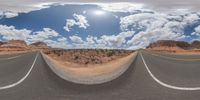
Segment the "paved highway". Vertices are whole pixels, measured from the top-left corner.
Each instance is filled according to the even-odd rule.
[[[0,61],[0,100],[200,100],[200,60],[198,60],[200,56],[181,56],[163,55],[145,51],[141,51],[138,55],[136,59],[131,65],[129,69],[122,75],[118,78],[110,82],[98,85],[84,85],[76,84],[63,80],[50,70],[49,66],[47,65],[39,52],[27,53],[20,56],[12,59],[8,59]],[[1,58],[5,59],[7,56],[0,56],[0,60]],[[12,57],[10,54],[7,58]]]

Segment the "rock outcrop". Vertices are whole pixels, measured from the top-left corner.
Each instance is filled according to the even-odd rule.
[[[29,46],[27,45],[25,41],[21,40],[12,40],[5,42],[1,42],[0,45],[0,51],[23,51],[30,50]]]
[[[40,42],[36,42],[31,44],[32,46],[41,47],[48,47],[46,43],[39,41]]]
[[[30,46],[32,49],[36,49],[39,50],[37,49],[42,50],[46,50],[50,49],[49,45],[48,47],[46,43],[40,41],[38,42],[37,42],[30,44]]]
[[[197,53],[199,52],[200,54],[200,41],[193,41],[192,43],[188,43],[183,41],[179,41],[167,40],[161,40],[150,44],[147,48],[147,50],[157,51],[161,52],[165,52],[180,53],[187,53],[185,52],[190,53]]]
[[[200,41],[193,41],[191,45],[192,48],[196,49],[200,49]]]
[[[6,43],[1,41],[0,42],[0,46]]]
[[[186,49],[190,49],[191,47],[192,46],[188,43],[183,41],[179,41],[167,40],[161,40],[154,43],[152,43],[146,48],[157,48],[162,47],[175,48]]]
[[[23,51],[38,50],[47,50],[51,48],[49,47],[48,47],[46,43],[42,42],[36,42],[30,45],[26,45],[28,44],[24,41],[22,40],[10,40],[6,42],[4,42],[0,41],[0,51],[4,52],[13,51]]]

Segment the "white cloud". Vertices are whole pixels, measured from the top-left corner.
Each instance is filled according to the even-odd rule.
[[[41,2],[33,1],[27,1],[23,0],[17,1],[10,0],[12,1],[8,0],[4,1],[5,0],[0,0],[1,4],[0,2],[0,11],[4,13],[1,14],[7,18],[15,17],[18,16],[19,13],[27,13],[33,11],[42,9],[50,7],[50,5],[54,4],[55,3],[57,2],[43,1],[44,2],[40,1]]]
[[[82,38],[76,35],[71,36],[68,38],[70,38],[72,42],[80,44],[84,42],[83,41]]]
[[[89,25],[90,26],[88,23],[88,21],[87,21],[85,16],[77,14],[73,14],[74,19],[67,19],[66,21],[66,25],[64,27],[65,30],[69,32],[74,25],[75,27],[75,25],[79,27],[80,28],[86,29]]]
[[[62,42],[66,42],[68,40],[64,37],[61,37],[57,39],[57,41]]]
[[[0,36],[1,36],[3,40],[12,40],[10,39],[19,40],[25,40],[28,44],[39,41],[43,41],[45,42],[49,45],[55,47],[63,47],[63,48],[67,46],[67,42],[68,43],[66,38],[59,35],[60,34],[56,32],[56,31],[49,28],[43,28],[43,30],[42,31],[32,32],[31,30],[23,29],[17,29],[13,26],[0,25]],[[54,41],[50,38],[57,38],[57,41]]]
[[[144,6],[144,4],[138,3],[131,3],[125,2],[122,2],[118,3],[102,3],[96,4],[99,6],[104,10],[112,12],[134,12],[136,10],[142,9]]]
[[[4,12],[3,15],[7,18],[11,18],[19,15],[17,14],[19,13],[9,12]]]
[[[76,35],[75,35],[68,37],[72,40],[72,44],[73,44],[75,48],[121,48],[125,45],[126,45],[127,40],[125,40],[129,37],[132,37],[134,34],[134,32],[130,31],[126,32],[123,32],[116,35],[103,35],[98,38],[99,37],[94,36],[90,36],[90,35],[86,37],[85,41],[82,41],[84,40],[80,37]]]
[[[65,24],[64,28],[68,33],[75,24],[76,26],[76,21],[72,19],[67,19],[66,22],[66,26]]]
[[[65,37],[60,37],[58,38],[57,39],[57,40],[48,39],[44,41],[44,42],[48,44],[48,46],[50,46],[56,48],[67,48],[65,49],[70,48],[72,48],[71,45],[70,45]]]
[[[43,41],[52,37],[57,37],[60,35],[57,32],[49,28],[43,28],[43,31],[32,32],[31,30],[23,29],[17,29],[13,26],[0,25],[0,37],[1,35],[4,40],[9,40],[13,39],[18,40],[24,40],[29,43],[31,42],[42,41]]]
[[[38,31],[34,33],[37,34],[38,37],[46,38],[51,37],[55,37],[59,35],[60,34],[56,32],[56,31],[49,28],[43,28],[43,31]]]
[[[82,41],[84,40],[80,37],[76,35],[71,36],[69,37],[72,41],[72,47],[75,48],[103,48],[106,46],[104,45],[98,44],[96,40],[97,38],[98,37],[90,36],[90,35],[86,37],[85,41]]]
[[[84,28],[85,29],[89,26],[91,26],[87,23],[89,22],[87,21],[85,16],[76,14],[73,15],[75,19],[77,22],[76,24],[80,27],[78,28]]]
[[[94,37],[92,36],[88,36],[86,39],[86,44],[91,45],[91,46],[95,44],[96,43]]]
[[[98,43],[102,44],[103,43],[108,46],[115,47],[121,47],[123,43],[126,43],[126,38],[131,37],[133,36],[134,32],[130,31],[126,32],[122,32],[117,35],[110,35],[112,36],[105,35],[101,36],[99,40],[98,41],[97,39]]]
[[[120,25],[121,25],[121,29],[122,31],[135,30],[141,30],[139,29],[143,30],[133,36],[133,38],[127,42],[128,45],[130,49],[133,49],[144,48],[149,45],[149,44],[158,40],[182,40],[187,38],[189,37],[184,34],[184,28],[195,23],[199,18],[197,14],[190,13],[186,12],[185,13],[184,15],[178,15],[159,13],[156,12],[152,13],[140,13],[131,15],[121,18]]]
[[[200,25],[196,27],[195,27],[194,31],[191,35],[197,36],[200,37]]]
[[[33,34],[29,36],[29,39],[28,40],[32,42],[41,41],[43,41],[50,38],[54,37],[58,37],[59,35],[60,34],[56,32],[56,31],[49,28],[43,28],[43,30],[41,31],[33,32]]]
[[[96,37],[91,36],[87,36],[85,41],[82,41],[84,40],[80,37],[76,37],[79,39],[77,40],[81,42],[72,41],[72,47],[75,48],[97,48],[98,46],[96,43],[95,39],[94,38]]]
[[[32,31],[25,29],[17,29],[13,26],[0,25],[0,37],[1,35],[3,39],[8,40],[15,39],[26,40],[28,38]]]

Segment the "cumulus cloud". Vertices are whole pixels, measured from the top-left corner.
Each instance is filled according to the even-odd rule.
[[[48,28],[43,28],[43,31],[38,31],[34,33],[40,38],[46,38],[51,37],[55,37],[59,35],[60,34],[55,31],[55,30]]]
[[[7,41],[8,40],[14,39],[15,40],[24,40],[28,43],[34,43],[32,42],[42,41],[46,43],[50,46],[56,47],[60,47],[64,48],[68,46],[68,43],[67,38],[63,37],[56,32],[56,31],[49,28],[43,28],[43,30],[41,31],[32,32],[31,30],[23,29],[16,29],[14,26],[0,25],[0,35],[2,38],[2,39]],[[58,39],[54,41],[54,40],[50,38],[56,38]]]
[[[8,40],[15,39],[26,40],[28,38],[32,31],[25,29],[17,29],[13,26],[0,25],[0,37],[1,35],[3,39]]]
[[[58,39],[57,37],[57,40],[48,39],[43,41],[48,44],[50,46],[56,48],[72,48],[70,44],[68,43],[67,38],[63,37],[59,37]]]
[[[57,41],[62,42],[66,42],[67,40],[67,38],[63,37],[61,37],[57,39]]]
[[[33,40],[33,42],[38,41],[43,41],[50,38],[54,37],[58,37],[59,35],[60,34],[56,32],[56,31],[49,28],[43,28],[43,30],[42,31],[32,32],[34,33],[30,35],[28,39],[28,40],[32,42]]]
[[[66,26],[65,24],[64,28],[68,33],[75,24],[76,26],[76,21],[72,19],[67,19],[66,22]]]
[[[126,45],[127,40],[126,39],[133,36],[135,32],[131,31],[127,31],[129,32],[122,32],[116,35],[103,35],[99,37],[94,36],[90,36],[90,35],[85,38],[87,39],[82,39],[82,38],[76,35],[70,36],[69,38],[71,39],[72,43],[73,44],[75,48],[121,48]]]
[[[195,36],[195,38],[193,40],[199,39],[200,41],[200,25],[196,27],[195,27],[194,31],[191,35]]]
[[[71,36],[68,38],[70,38],[72,42],[80,44],[84,42],[83,41],[82,38],[76,35]]]
[[[88,21],[87,21],[85,16],[81,15],[74,13],[76,14],[73,14],[74,19],[67,19],[66,21],[66,25],[64,27],[65,30],[69,32],[74,25],[75,27],[75,25],[79,27],[80,28],[86,29],[89,25],[90,26],[88,23]]]
[[[70,36],[70,38],[72,41],[72,46],[70,47],[77,48],[97,48],[98,46],[96,44],[95,38],[97,37],[91,36],[87,36],[85,40],[85,41],[82,39],[83,38],[75,35],[72,36]]]
[[[197,22],[198,22],[199,18],[198,14],[196,13],[191,13],[187,12],[175,15],[166,13],[159,13],[155,12],[153,13],[139,13],[127,16],[121,18],[120,24],[121,28],[122,31],[135,30],[141,30],[135,35],[134,35],[132,39],[127,41],[127,43],[129,47],[127,48],[133,49],[144,48],[149,45],[149,44],[158,40],[183,40],[187,38],[188,38],[188,36],[184,34],[184,28],[188,26],[192,25]]]
[[[53,37],[59,37],[59,33],[58,33],[55,31],[49,28],[43,28],[43,30],[42,31],[32,32],[31,30],[23,29],[17,29],[13,26],[0,25],[0,36],[2,36],[2,39],[7,40],[12,40],[10,39],[19,40],[24,40],[29,43],[35,42],[38,41],[44,41],[49,39]],[[64,38],[59,38],[59,42],[65,41],[64,40]]]
[[[86,17],[82,15],[75,14],[73,15],[76,21],[77,21],[76,25],[77,25],[81,28],[82,28],[86,29],[89,25],[87,19],[86,21]]]
[[[122,44],[126,42],[126,38],[131,37],[133,36],[134,32],[130,31],[126,32],[122,32],[117,35],[110,35],[110,36],[108,35],[104,35],[99,38],[101,39],[96,39],[97,43],[102,44],[104,44],[111,47],[121,47],[122,45]]]

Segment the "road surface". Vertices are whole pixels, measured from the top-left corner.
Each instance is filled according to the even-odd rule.
[[[110,82],[98,85],[85,85],[75,84],[64,80],[57,76],[49,67],[44,60],[39,52],[26,53],[22,55],[18,55],[0,56],[0,75],[0,100],[200,100],[200,61],[198,60],[200,56],[187,56],[175,55],[177,56],[169,55],[163,55],[144,51],[140,51],[136,59],[132,63],[128,70],[122,75],[118,78]],[[20,56],[15,58],[9,59],[5,59],[16,56]]]

